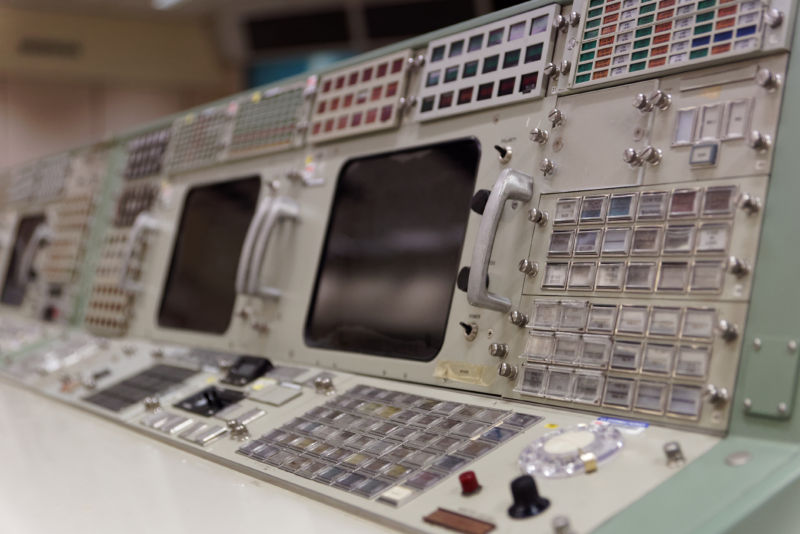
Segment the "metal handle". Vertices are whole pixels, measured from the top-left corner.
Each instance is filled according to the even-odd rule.
[[[505,203],[507,200],[528,201],[533,197],[533,178],[513,169],[505,169],[500,174],[487,201],[479,228],[477,239],[473,251],[467,294],[468,302],[474,306],[508,313],[511,307],[510,299],[489,292],[486,286],[489,264],[497,230]]]
[[[24,287],[30,279],[30,273],[36,252],[45,241],[51,237],[51,232],[49,227],[44,223],[37,226],[25,248],[22,255],[19,269],[16,274],[17,284]]]
[[[265,259],[266,251],[274,229],[278,222],[285,219],[296,220],[299,215],[299,207],[295,201],[290,198],[282,196],[274,199],[266,215],[256,238],[256,242],[251,256],[245,294],[267,298],[278,298],[282,295],[280,289],[268,286],[258,287],[259,278]]]
[[[269,196],[262,199],[248,229],[242,249],[237,270],[235,285],[237,294],[245,294],[247,289],[247,283],[252,261],[253,247],[264,219],[270,210],[272,206],[273,197]]]
[[[129,278],[128,274],[136,245],[145,230],[157,230],[160,228],[159,221],[145,212],[141,212],[136,218],[129,232],[123,255],[119,284],[120,288],[126,291],[135,292],[141,292],[143,287]]]

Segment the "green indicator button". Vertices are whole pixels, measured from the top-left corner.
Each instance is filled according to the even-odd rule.
[[[637,29],[635,34],[636,38],[644,37],[648,36],[652,34],[653,29],[652,25],[648,27]]]
[[[584,83],[589,81],[591,77],[590,74],[584,74],[582,75],[576,76],[576,83],[581,84],[579,83]]]
[[[588,63],[584,63],[579,65],[578,70],[579,73],[590,71],[592,70],[592,63],[590,62]]]
[[[595,49],[597,44],[597,41],[592,41],[590,42],[586,42],[582,44],[581,49],[582,51],[586,51]]]
[[[631,58],[635,61],[637,60],[641,60],[647,58],[648,54],[648,50],[642,50],[644,51],[639,51],[632,54]]]
[[[593,39],[597,37],[599,32],[598,30],[593,30],[589,31],[584,32],[584,39]]]
[[[595,53],[593,52],[588,52],[581,54],[579,59],[581,62],[588,61],[594,59]]]
[[[698,14],[696,17],[696,22],[699,23],[705,22],[709,21],[713,19],[715,14],[712,10],[711,12],[701,13],[703,14]]]
[[[710,32],[712,29],[713,25],[711,24],[706,24],[704,25],[696,26],[694,30],[694,35],[697,35]]]
[[[629,70],[631,72],[635,72],[643,70],[646,68],[646,62],[638,62],[640,63],[635,63],[630,65]]]
[[[602,14],[602,8],[598,9],[594,9],[589,11],[588,14],[588,18],[592,18],[601,16]]]
[[[592,8],[599,6],[602,6],[605,0],[591,0],[589,7]]]
[[[642,6],[639,11],[639,14],[644,14],[654,12],[656,8],[656,6],[655,2],[650,4]]]
[[[716,4],[716,0],[703,0],[698,3],[697,8],[699,10],[700,10],[712,7]]]
[[[690,54],[690,59],[696,59],[706,57],[708,54],[708,48],[704,48],[706,49],[701,49],[692,51]]]
[[[601,23],[601,19],[596,19],[587,21],[586,26],[587,29],[599,27]]]
[[[641,39],[634,42],[634,49],[644,48],[648,47],[650,43],[650,39],[646,39]]]
[[[652,15],[647,15],[649,16],[640,17],[637,22],[637,26],[641,26],[649,24],[652,24],[654,20],[654,16]]]

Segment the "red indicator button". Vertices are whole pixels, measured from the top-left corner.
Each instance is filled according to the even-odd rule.
[[[462,495],[469,495],[479,491],[481,487],[477,480],[477,478],[474,471],[467,471],[459,475],[459,480],[461,484],[462,490]]]

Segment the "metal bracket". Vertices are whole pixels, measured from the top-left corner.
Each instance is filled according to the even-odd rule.
[[[797,341],[786,337],[756,337],[745,340],[742,357],[748,367],[743,370],[744,381],[737,397],[744,404],[743,408],[748,415],[782,419],[791,418],[796,393],[800,363]]]

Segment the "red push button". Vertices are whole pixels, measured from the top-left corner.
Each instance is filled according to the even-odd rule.
[[[462,495],[468,495],[473,494],[481,489],[481,487],[477,480],[477,478],[474,471],[467,471],[460,474],[459,478],[462,488]]]

